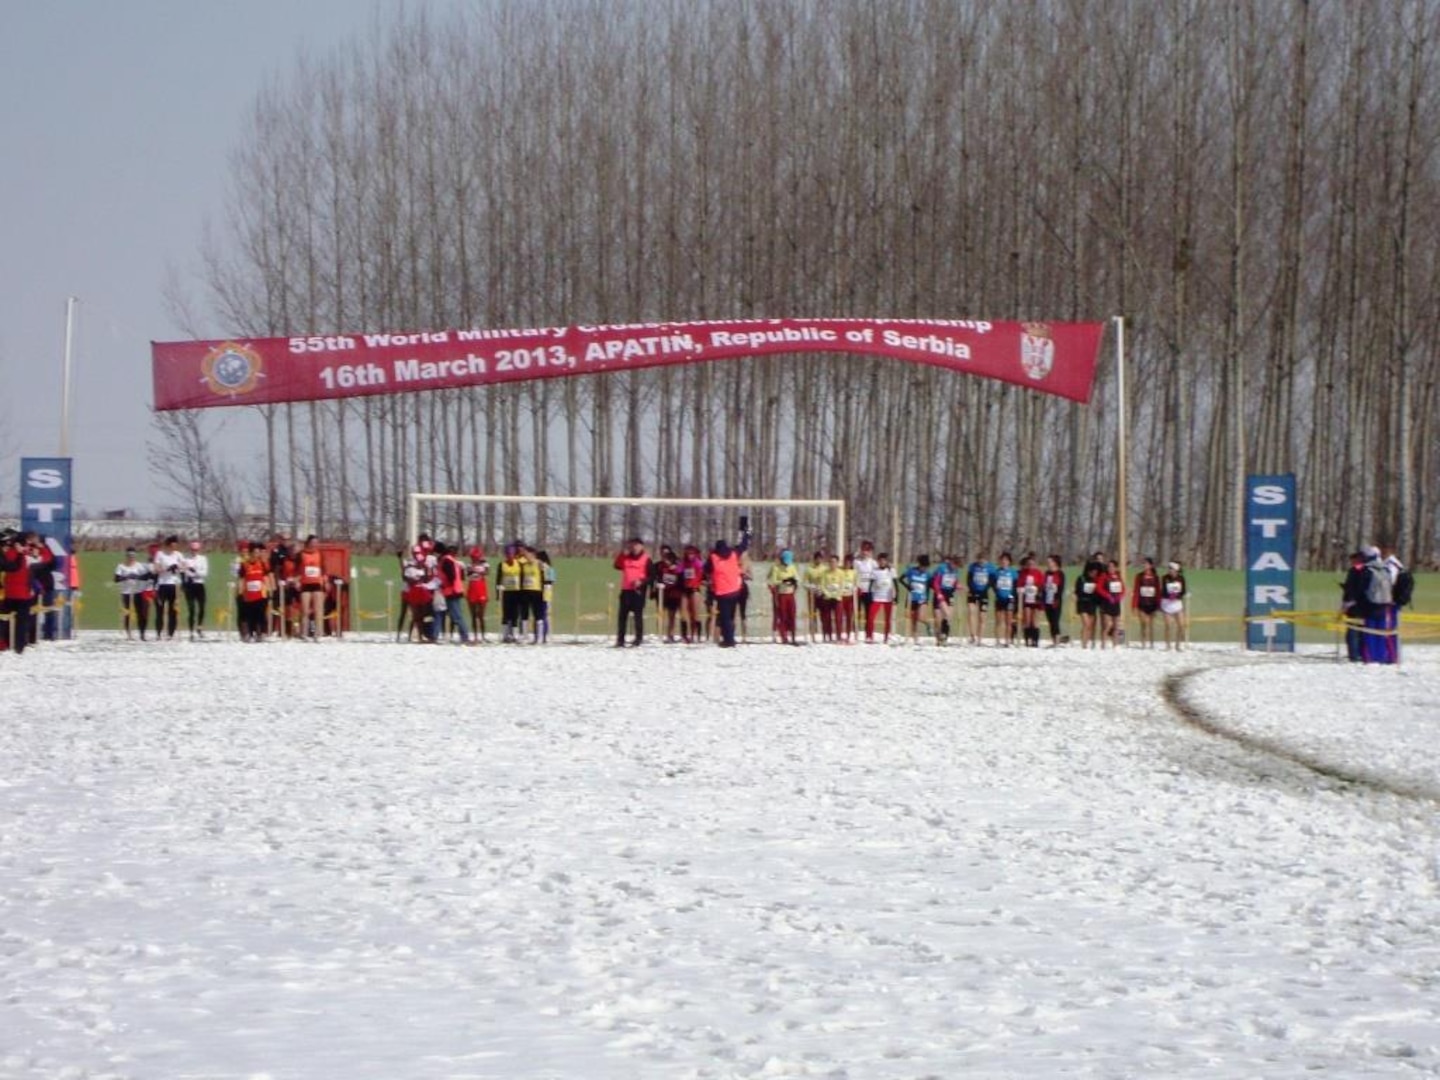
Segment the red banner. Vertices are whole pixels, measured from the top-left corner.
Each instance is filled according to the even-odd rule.
[[[291,402],[462,387],[567,375],[590,374],[721,359],[796,353],[851,353],[928,364],[961,373],[996,379],[1082,402],[1089,399],[1104,323],[1010,322],[847,318],[677,322],[505,330],[455,329],[409,333],[367,333],[163,343],[152,343],[155,409],[165,410]]]

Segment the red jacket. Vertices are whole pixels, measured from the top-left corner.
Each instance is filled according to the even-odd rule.
[[[1132,594],[1132,607],[1138,609],[1142,601],[1152,606],[1157,606],[1161,595],[1161,584],[1159,574],[1152,571],[1142,571],[1134,578],[1134,588]],[[1146,589],[1150,590],[1148,595],[1142,595]]]
[[[1096,579],[1097,591],[1098,596],[1107,601],[1119,605],[1122,601],[1126,591],[1122,575],[1104,572]]]
[[[1022,603],[1032,607],[1041,607],[1044,603],[1044,594],[1043,589],[1045,574],[1040,568],[1031,566],[1020,569],[1017,581],[1017,592]]]
[[[36,597],[33,575],[38,572],[48,572],[54,563],[54,556],[47,546],[39,548],[39,556],[35,564],[31,564],[31,554],[28,549],[17,544],[13,544],[0,551],[0,570],[3,574],[3,595],[5,600],[33,601]]]

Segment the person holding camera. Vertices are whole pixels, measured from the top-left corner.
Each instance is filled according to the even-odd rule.
[[[735,647],[735,615],[745,590],[742,556],[748,549],[751,537],[746,517],[740,519],[740,542],[733,547],[723,539],[716,541],[709,556],[709,575],[718,610],[718,622],[721,639],[720,647]]]
[[[651,560],[643,542],[639,537],[631,537],[626,548],[615,556],[613,566],[621,575],[616,648],[626,646],[627,624],[633,615],[634,624],[634,646],[641,646],[643,639],[645,606],[651,579]]]
[[[3,583],[0,593],[0,636],[4,644],[17,655],[23,654],[31,636],[36,594],[35,579],[38,574],[48,573],[54,562],[54,557],[49,548],[33,533],[23,533],[10,529],[0,533],[0,579]]]

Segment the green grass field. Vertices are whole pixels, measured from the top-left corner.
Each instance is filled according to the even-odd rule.
[[[619,577],[606,559],[577,558],[556,560],[557,582],[551,632],[561,640],[577,635],[613,634],[614,586]],[[1191,640],[1239,642],[1242,638],[1243,573],[1225,570],[1194,570],[1186,572],[1190,593]],[[361,556],[356,558],[352,608],[356,616],[355,630],[380,631],[394,626],[398,602],[398,566],[394,556]],[[85,587],[80,616],[82,628],[119,629],[119,596],[110,580],[122,554],[89,552],[80,556]],[[1307,611],[1330,611],[1338,607],[1340,572],[1300,572],[1297,609]],[[222,557],[212,553],[211,625],[228,628],[234,624],[228,613],[228,567]],[[1417,574],[1416,605],[1405,613],[1440,616],[1440,573]],[[763,587],[755,589],[748,625],[752,636],[769,636],[769,604]],[[1312,644],[1330,644],[1336,639],[1333,633],[1301,627],[1298,640]],[[486,621],[492,633],[499,624],[498,605],[492,605]],[[1078,635],[1078,621],[1067,607],[1065,631]],[[765,566],[756,566],[756,581],[763,581]],[[1133,616],[1128,622],[1132,639],[1137,634]],[[1074,582],[1076,568],[1067,568],[1067,580]],[[1434,633],[1437,628],[1429,625],[1415,629]]]

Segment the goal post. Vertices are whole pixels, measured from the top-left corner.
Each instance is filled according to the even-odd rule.
[[[466,493],[411,492],[407,497],[406,526],[407,543],[417,542],[420,531],[420,507],[428,503],[446,503],[605,506],[632,508],[646,507],[699,508],[723,507],[749,509],[825,509],[834,511],[836,527],[835,551],[845,553],[847,540],[846,501],[839,499],[765,499],[578,496],[506,495]]]

